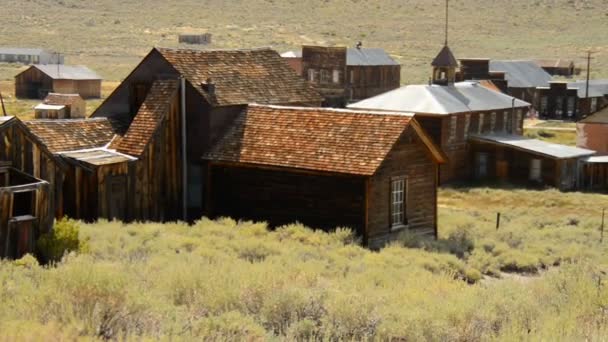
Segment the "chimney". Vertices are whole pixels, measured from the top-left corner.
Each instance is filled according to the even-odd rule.
[[[358,49],[361,49],[362,47],[362,42],[360,41],[358,41],[356,45],[357,50]]]
[[[210,78],[208,78],[205,82],[201,83],[201,85],[204,91],[205,91],[211,96],[215,96],[215,92],[216,86],[212,79]]]

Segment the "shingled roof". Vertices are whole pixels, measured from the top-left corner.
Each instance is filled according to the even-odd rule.
[[[415,122],[412,115],[315,108],[250,105],[235,121],[232,129],[202,158],[208,160],[293,168],[318,171],[370,176],[374,174],[396,142],[408,126]]]
[[[24,123],[34,136],[36,136],[45,147],[52,153],[56,153],[102,147],[107,145],[113,139],[114,135],[110,122],[105,118],[97,118],[93,119],[46,120],[39,120],[24,121]]]
[[[159,125],[164,118],[178,89],[178,82],[175,80],[157,80],[152,85],[145,99],[124,136],[110,146],[119,152],[134,156],[141,156],[145,150],[148,143],[156,131]]]
[[[431,65],[437,67],[458,67],[458,62],[454,56],[450,49],[446,44],[441,50],[439,53],[432,62]]]
[[[53,93],[49,93],[43,101],[44,104],[70,106],[74,104],[75,102],[80,100],[83,101],[79,94],[67,94]]]
[[[254,102],[268,104],[290,104],[319,103],[323,100],[316,90],[303,79],[296,74],[277,52],[268,48],[245,50],[206,50],[168,49],[160,48],[156,50],[181,74],[213,105],[217,106],[240,105]],[[201,85],[211,78],[215,86],[215,93],[211,94]]]

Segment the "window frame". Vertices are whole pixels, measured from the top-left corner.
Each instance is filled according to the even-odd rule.
[[[332,72],[332,80],[333,84],[339,84],[340,82],[341,74],[340,70],[334,69]]]
[[[484,113],[479,113],[478,120],[478,134],[482,134],[483,133],[484,117]]]
[[[408,199],[409,197],[408,180],[407,176],[397,176],[391,178],[389,182],[389,226],[391,231],[401,230],[407,228],[409,224],[408,217]],[[396,212],[395,208],[400,208],[400,212]],[[398,194],[401,193],[400,202]],[[395,220],[395,216],[400,219]],[[399,187],[395,187],[396,184]]]

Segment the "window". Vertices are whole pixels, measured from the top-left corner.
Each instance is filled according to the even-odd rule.
[[[516,115],[513,132],[520,132],[520,129],[522,125],[522,119],[523,121],[522,115],[522,111],[523,110],[519,109],[516,111]]]
[[[487,177],[488,173],[488,153],[486,153],[478,152],[475,157],[476,161],[476,175],[478,179],[484,178]]]
[[[468,138],[470,126],[471,114],[466,114],[465,117],[464,135],[465,140],[466,139]]]
[[[496,112],[492,112],[491,114],[490,127],[490,132],[494,132],[496,124]]]
[[[333,72],[332,79],[334,84],[338,84],[340,83],[340,79],[341,73],[339,70],[333,70]]]
[[[593,113],[597,111],[598,103],[597,98],[592,98],[591,101],[591,112],[589,113]]]
[[[568,98],[567,109],[567,113],[568,117],[572,117],[575,113],[575,97],[571,96],[569,97]]]
[[[405,177],[399,177],[391,180],[391,202],[390,210],[391,226],[392,229],[400,228],[407,225],[406,207],[407,193],[407,182]]]
[[[502,128],[502,132],[507,132],[507,130],[508,124],[507,126],[509,114],[508,111],[505,111],[503,114]]]
[[[456,140],[457,128],[457,117],[456,115],[452,115],[450,118],[450,122],[449,135],[448,141],[452,142],[452,141]]]
[[[529,179],[533,181],[541,181],[542,169],[542,163],[541,159],[531,159],[530,162],[530,170]]]
[[[325,69],[321,69],[320,72],[320,83],[325,84],[331,83],[331,75],[330,71]]]
[[[544,116],[547,114],[548,99],[547,96],[542,96],[540,102],[540,114]]]
[[[563,114],[563,96],[562,98],[561,96],[556,98],[555,109],[555,115],[559,118],[561,118]]]
[[[480,113],[479,115],[478,128],[478,132],[480,135],[483,131],[484,117],[484,113]]]
[[[354,70],[351,70],[350,73],[350,83],[353,84],[354,84],[355,80]]]
[[[308,69],[308,80],[311,82],[316,82],[316,71],[313,69]]]

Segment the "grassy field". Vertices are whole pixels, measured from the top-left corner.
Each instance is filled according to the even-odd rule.
[[[266,0],[231,1],[215,0],[183,0],[175,1],[147,0],[144,7],[137,1],[97,0],[38,0],[12,2],[0,10],[0,45],[48,47],[64,53],[69,64],[87,64],[107,79],[120,81],[153,46],[177,46],[177,34],[208,31],[213,34],[212,48],[240,48],[270,46],[278,50],[292,49],[304,44],[339,44],[353,46],[359,39],[368,47],[383,47],[403,64],[403,83],[427,82],[430,71],[429,63],[443,45],[444,0],[385,0],[381,1],[333,0],[282,1]],[[515,0],[509,1],[459,0],[450,2],[450,44],[457,57],[526,58],[557,57],[574,59],[583,67],[584,51],[592,47],[596,52],[592,77],[608,77],[608,37],[605,33],[608,10],[605,0]],[[0,67],[0,79],[11,78],[15,73],[14,67]]]
[[[608,206],[608,196],[511,189],[477,189],[457,188],[440,191],[440,240],[433,242],[405,234],[400,241],[377,253],[360,248],[348,231],[342,230],[329,234],[313,231],[296,224],[270,232],[263,223],[203,220],[190,227],[180,224],[123,224],[113,221],[88,225],[62,221],[56,228],[66,236],[80,226],[81,247],[53,267],[40,267],[33,258],[0,263],[0,340],[37,340],[52,336],[54,340],[124,339],[129,340],[301,340],[506,341],[602,341],[608,334],[608,291],[606,275],[608,268],[608,243],[601,244],[599,229],[602,209]],[[495,213],[502,212],[502,226],[496,231]]]

